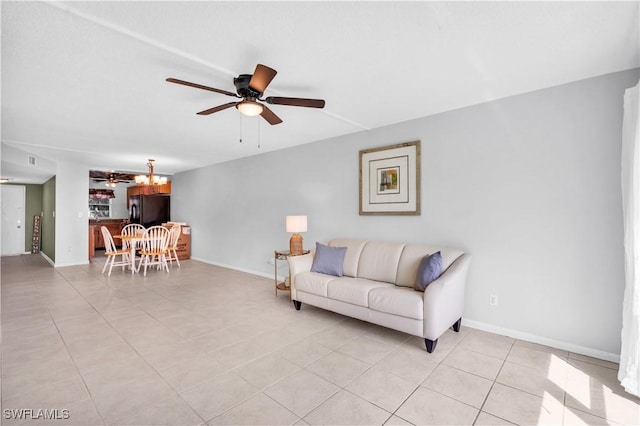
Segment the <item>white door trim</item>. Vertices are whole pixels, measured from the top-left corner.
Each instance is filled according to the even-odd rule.
[[[0,249],[0,255],[17,255],[25,253],[25,232],[26,220],[25,216],[26,200],[26,187],[23,185],[1,185],[0,196],[0,204],[1,208],[0,219],[0,232],[1,234]]]

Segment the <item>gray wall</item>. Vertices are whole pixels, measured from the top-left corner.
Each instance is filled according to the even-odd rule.
[[[274,249],[287,249],[289,236],[284,229],[285,215],[308,215],[309,231],[304,235],[306,248],[336,236],[436,244],[462,248],[474,256],[467,285],[465,318],[595,350],[618,354],[620,350],[621,310],[624,285],[620,177],[622,102],[623,90],[636,84],[639,74],[637,69],[560,86],[377,129],[181,173],[173,177],[173,220],[188,222],[192,227],[192,257],[268,274],[273,270],[267,263]],[[362,217],[358,215],[358,150],[420,139],[422,144],[422,215],[418,217]],[[498,306],[489,306],[489,294],[498,295]]]

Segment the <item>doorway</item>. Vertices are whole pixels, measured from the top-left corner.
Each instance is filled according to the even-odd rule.
[[[0,199],[1,211],[0,233],[1,235],[0,255],[17,255],[25,253],[25,186],[19,185],[1,185]]]

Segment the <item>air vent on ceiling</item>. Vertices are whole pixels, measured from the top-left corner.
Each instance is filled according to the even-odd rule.
[[[29,165],[35,166],[36,164],[36,157],[29,155],[28,157],[28,161]]]

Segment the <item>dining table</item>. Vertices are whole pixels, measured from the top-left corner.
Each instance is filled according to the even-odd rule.
[[[132,235],[114,235],[113,237],[114,239],[118,238],[122,240],[124,247],[124,242],[128,240],[128,245],[130,248],[129,261],[130,259],[130,269],[133,274],[138,272],[136,268],[135,261],[135,253],[137,248],[143,248],[144,242],[144,236],[140,234],[136,234]]]

